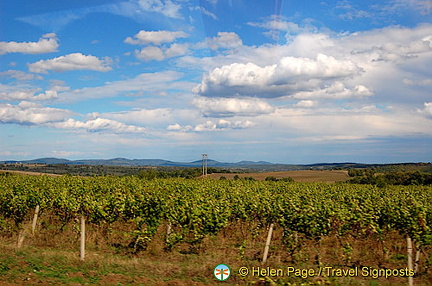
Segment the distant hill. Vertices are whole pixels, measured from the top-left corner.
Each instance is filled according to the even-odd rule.
[[[202,167],[202,161],[198,160],[190,162],[177,162],[160,159],[128,159],[124,158],[102,159],[89,159],[73,160],[54,158],[38,158],[38,159],[18,161],[16,160],[0,161],[0,164],[48,164],[53,165],[57,164],[72,165],[91,165],[98,166],[96,165],[117,166],[163,166],[170,167],[168,166],[177,167]],[[250,166],[271,165],[278,165],[269,162],[261,161],[256,162],[252,161],[243,161],[235,163],[227,163],[209,159],[207,162],[208,167],[234,168],[239,167],[245,168]]]
[[[292,164],[277,164],[264,161],[243,161],[231,163],[217,161],[209,159],[207,163],[208,167],[246,170],[261,171],[281,171],[304,170],[308,170],[312,169],[317,170],[342,169],[375,167],[382,168],[390,168],[390,166],[405,166],[430,165],[430,163],[412,163],[390,164],[368,164],[348,162],[340,163],[322,163],[298,165]],[[102,159],[90,159],[72,160],[57,158],[38,158],[38,159],[18,161],[16,160],[0,161],[0,164],[35,164],[58,165],[64,165],[113,166],[127,166],[140,167],[144,166],[165,167],[202,167],[202,161],[198,160],[190,162],[178,162],[160,159],[130,159],[124,158]]]

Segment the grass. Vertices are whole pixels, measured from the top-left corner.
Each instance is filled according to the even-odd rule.
[[[241,267],[263,267],[260,263],[267,233],[265,229],[259,229],[256,235],[252,234],[251,227],[234,223],[215,236],[205,238],[202,244],[192,252],[188,244],[179,244],[170,252],[165,252],[163,240],[166,226],[161,226],[156,236],[149,245],[147,250],[133,255],[127,248],[128,236],[122,240],[118,235],[106,233],[99,227],[89,225],[88,229],[86,259],[80,262],[78,250],[79,245],[78,236],[72,223],[53,237],[53,226],[48,231],[40,230],[35,237],[27,237],[21,249],[16,249],[16,236],[0,237],[0,285],[166,285],[299,285],[350,285],[354,286],[407,285],[407,278],[377,279],[366,277],[314,277],[305,279],[300,277],[268,277],[248,276],[244,278],[235,273]],[[365,239],[344,237],[342,245],[335,236],[323,237],[319,250],[312,241],[303,240],[301,249],[290,255],[286,247],[281,243],[282,235],[281,230],[276,227],[271,244],[268,262],[264,267],[283,268],[290,266],[303,269],[317,269],[316,256],[318,252],[323,265],[343,268],[367,266],[386,268],[404,268],[406,264],[404,238],[396,233],[386,237],[385,242],[374,239]],[[222,284],[213,277],[213,268],[220,263],[225,263],[231,267],[234,275]],[[415,285],[431,285],[432,278],[422,265],[423,274],[415,279]],[[112,225],[116,232],[126,231],[128,225]],[[346,243],[350,245],[349,260],[346,256]],[[49,221],[56,229],[55,221]]]

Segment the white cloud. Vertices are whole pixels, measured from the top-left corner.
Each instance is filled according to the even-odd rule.
[[[138,0],[137,2],[142,9],[149,12],[155,12],[160,13],[168,17],[175,18],[183,18],[181,14],[180,13],[181,5],[173,3],[172,1],[168,0]]]
[[[343,83],[339,82],[334,82],[332,85],[324,88],[311,91],[299,92],[289,96],[296,99],[316,99],[320,98],[325,99],[338,99],[356,97],[366,97],[374,94],[366,87],[362,85],[358,85],[351,89],[347,88]]]
[[[183,126],[179,125],[181,124],[175,123],[177,124],[169,125],[167,128],[168,131],[180,131],[185,132],[193,130],[193,127],[189,125]]]
[[[337,16],[342,19],[351,20],[359,18],[371,18],[378,15],[371,12],[372,11],[367,11],[360,9],[357,8],[350,4],[346,1],[342,1],[338,2],[335,8],[338,10],[344,11]]]
[[[210,131],[233,130],[234,129],[245,129],[250,128],[256,126],[256,123],[249,120],[230,120],[220,119],[216,121],[208,120],[203,123],[197,124],[194,127],[190,125],[185,125],[183,126],[177,123],[168,126],[165,130],[169,131],[186,132],[193,131],[197,132]]]
[[[392,13],[396,13],[401,11],[405,12],[407,10],[413,10],[418,12],[422,15],[427,15],[431,13],[432,11],[432,5],[431,1],[427,0],[394,0],[389,3],[390,4],[384,5],[377,5],[377,8],[387,13],[391,12]]]
[[[236,33],[232,32],[218,32],[217,36],[215,37],[210,38],[206,38],[205,44],[203,43],[198,46],[200,47],[204,47],[202,46],[207,45],[210,49],[214,50],[223,49],[235,49],[240,47],[243,45],[242,41],[238,35]]]
[[[432,117],[432,102],[425,102],[424,104],[424,108],[422,109],[418,109],[418,112],[425,115],[430,116]]]
[[[166,59],[183,55],[187,53],[188,52],[188,48],[187,44],[172,44],[169,48],[163,47],[162,48],[153,46],[148,46],[143,48],[139,51],[136,51],[135,54],[138,59],[145,61],[150,61],[154,60],[161,61]]]
[[[291,31],[297,33],[303,30],[298,26],[298,24],[292,22],[284,21],[280,19],[275,19],[273,18],[269,20],[264,22],[249,22],[248,25],[256,27],[260,27],[265,29],[274,30],[287,31]]]
[[[333,40],[335,44],[333,48],[335,52],[339,52],[351,53],[352,57],[367,56],[367,59],[371,61],[383,60],[390,56],[395,58],[395,60],[402,60],[426,53],[430,53],[432,49],[431,39],[431,24],[421,24],[416,27],[412,28],[393,26],[361,32],[352,33],[338,39]]]
[[[377,60],[392,61],[396,61],[400,59],[415,57],[418,55],[416,54],[426,53],[432,51],[432,37],[430,36],[424,38],[420,40],[410,42],[404,45],[392,42],[385,43],[379,48],[379,55]]]
[[[218,120],[220,121],[214,122],[209,120],[204,123],[196,125],[193,130],[194,131],[214,131],[228,129],[246,129],[255,126],[255,123],[252,122],[248,120],[242,121],[241,120],[235,121],[230,121],[222,119]]]
[[[284,35],[288,42],[292,41],[295,35],[298,35],[302,33],[306,34],[318,32],[318,28],[311,24],[312,19],[307,19],[303,20],[301,24],[294,23],[286,20],[285,17],[278,15],[273,15],[266,18],[261,22],[250,22],[246,23],[250,26],[257,27],[267,30],[263,34],[272,38],[275,40],[279,40],[281,33],[285,33]]]
[[[131,0],[127,1],[121,1],[113,2],[103,5],[92,5],[74,9],[60,10],[56,10],[50,13],[41,14],[22,17],[17,18],[18,20],[35,26],[45,30],[53,30],[58,31],[73,22],[83,18],[89,14],[98,13],[110,13],[115,15],[119,15],[130,18],[139,23],[147,23],[149,17],[155,17],[150,13],[158,13],[157,17],[163,16],[171,18],[181,19],[183,18],[180,12],[181,8],[181,5],[169,0]]]
[[[193,89],[193,92],[206,96],[230,96],[239,95],[267,97],[277,97],[301,90],[310,90],[318,85],[324,80],[331,80],[347,78],[360,74],[362,70],[353,62],[346,60],[337,60],[336,58],[322,54],[318,54],[315,59],[295,57],[282,57],[277,64],[270,65],[262,67],[250,62],[246,64],[235,63],[230,65],[226,65],[215,69],[203,77],[202,83]]]
[[[201,12],[201,14],[205,15],[213,19],[214,20],[218,20],[217,16],[213,13],[204,8],[205,7],[199,6],[194,6],[196,7],[191,7],[190,10],[193,10]]]
[[[139,126],[129,125],[113,120],[94,116],[85,122],[76,120],[69,117],[74,114],[69,110],[47,107],[38,104],[25,101],[21,101],[18,105],[4,104],[0,104],[0,123],[12,123],[24,125],[35,125],[61,129],[78,130],[83,129],[89,132],[125,133],[141,133],[145,132],[145,128]]]
[[[19,81],[41,80],[43,79],[43,77],[39,75],[31,74],[16,70],[7,70],[9,71],[1,72],[0,71],[0,76],[6,76],[15,79]]]
[[[276,138],[274,139],[285,138],[288,134],[293,138],[306,138],[309,140],[312,138],[320,138],[326,140],[335,136],[369,138],[391,136],[424,135],[432,135],[432,130],[430,127],[430,119],[412,109],[406,108],[387,108],[383,109],[372,106],[362,106],[355,108],[334,107],[305,109],[278,108],[276,112],[270,115],[264,115],[259,118],[260,136],[265,137],[270,131]]]
[[[57,98],[57,91],[51,89],[47,90],[43,93],[38,93],[38,88],[30,88],[10,86],[0,84],[0,100],[16,101],[41,100],[46,100],[53,99]]]
[[[15,41],[7,42],[0,42],[0,55],[8,53],[13,53],[36,54],[41,54],[45,53],[56,52],[59,45],[57,42],[56,35],[53,33],[44,35],[42,38],[40,38],[38,42],[13,42]]]
[[[142,125],[142,124],[151,125],[158,123],[163,123],[169,122],[173,120],[173,115],[172,117],[173,110],[169,108],[158,108],[154,109],[135,109],[128,111],[117,112],[105,113],[101,115],[106,118],[117,120],[124,122]]]
[[[89,120],[84,122],[75,120],[75,119],[70,118],[64,121],[51,123],[47,126],[63,129],[70,129],[75,130],[84,129],[88,132],[97,132],[120,133],[145,133],[145,128],[137,126],[129,125],[113,120],[102,118],[97,118]]]
[[[112,97],[124,94],[126,95],[132,92],[138,92],[139,95],[152,95],[156,94],[160,95],[161,92],[166,92],[172,89],[181,90],[190,90],[194,83],[179,81],[183,74],[172,71],[162,71],[164,72],[146,73],[140,74],[133,78],[129,79],[110,82],[107,82],[106,85],[94,87],[88,87],[80,89],[77,89],[59,94],[59,97],[66,100],[75,100],[97,98],[103,98]]]
[[[170,58],[179,56],[184,55],[188,52],[188,45],[186,44],[180,44],[176,43],[174,44],[173,44],[168,48],[164,51],[165,53],[166,58]]]
[[[47,60],[42,60],[28,65],[30,72],[39,73],[47,73],[47,71],[52,70],[56,72],[62,72],[76,70],[92,70],[96,71],[105,72],[112,70],[110,66],[112,60],[108,58],[101,60],[94,56],[90,55],[84,55],[80,53],[74,53]]]
[[[186,38],[190,35],[180,31],[164,31],[166,30],[158,31],[149,31],[141,30],[133,37],[127,37],[123,42],[134,45],[145,45],[149,44],[160,45],[163,43],[170,43],[174,41],[179,38]]]
[[[57,91],[55,90],[47,90],[43,93],[41,93],[35,96],[34,99],[35,100],[47,100],[54,99],[58,97]]]
[[[205,116],[217,117],[230,116],[256,116],[262,114],[266,114],[271,113],[275,110],[272,106],[265,102],[261,100],[257,99],[249,99],[227,98],[206,98],[200,97],[193,100],[192,102],[196,107],[202,111]]]
[[[304,108],[308,108],[315,107],[316,105],[316,101],[310,100],[302,100],[300,101],[294,105],[295,107]]]
[[[163,51],[161,48],[153,46],[149,46],[141,49],[140,51],[136,51],[136,57],[141,60],[147,61],[158,60],[156,61],[161,61],[165,59],[165,56]]]
[[[63,81],[59,80],[50,80],[50,90],[53,90],[58,92],[65,91],[69,91],[70,89],[70,87],[66,85],[67,84]]]
[[[38,104],[23,101],[17,105],[5,104],[0,104],[0,122],[4,123],[29,124],[37,124],[37,125],[64,120],[68,116],[72,115],[72,112],[62,109],[46,107]]]

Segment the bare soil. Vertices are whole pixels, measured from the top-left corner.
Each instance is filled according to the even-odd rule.
[[[228,179],[233,179],[237,174],[240,178],[251,177],[257,180],[265,180],[266,177],[274,177],[278,179],[286,178],[291,177],[297,182],[327,182],[331,183],[336,182],[345,181],[349,179],[348,172],[341,170],[301,170],[299,171],[290,171],[276,172],[254,173],[235,174],[231,173],[213,173],[208,175],[208,177],[216,179],[220,179],[220,177],[224,177]]]

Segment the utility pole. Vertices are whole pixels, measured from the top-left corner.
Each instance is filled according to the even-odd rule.
[[[206,154],[202,154],[202,174],[203,176],[207,176],[208,159],[208,155]]]

